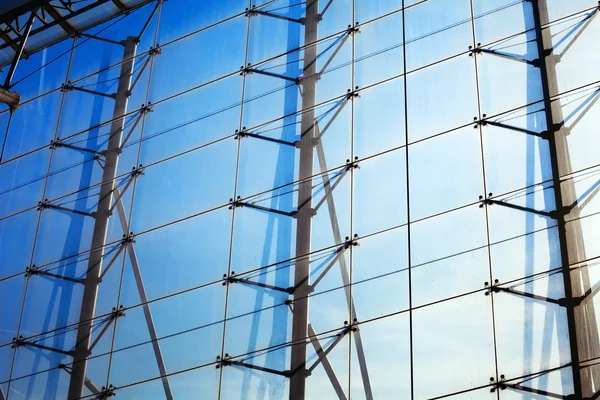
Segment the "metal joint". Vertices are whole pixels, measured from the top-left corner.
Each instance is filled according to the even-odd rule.
[[[496,382],[494,377],[490,377],[490,382],[492,386],[490,390],[491,394],[497,391],[498,390],[504,390],[508,387],[507,386],[504,382],[505,378],[505,375],[501,374],[503,375],[500,375],[500,381]]]
[[[354,90],[350,89],[347,89],[346,99],[351,100],[352,100],[355,98],[356,98],[360,97],[359,88],[359,86],[355,86]]]
[[[73,90],[74,88],[70,81],[66,84],[61,84],[61,88],[60,91],[63,92],[68,92]]]
[[[121,244],[124,245],[131,243],[135,243],[135,234],[132,232],[128,233],[130,234],[124,234],[121,241]]]
[[[358,238],[359,238],[358,234],[354,234],[352,239],[348,236],[345,237],[345,241],[343,245],[344,249],[347,249],[351,247],[352,246],[359,246]]]
[[[360,168],[359,164],[359,160],[358,156],[355,156],[354,161],[352,161],[349,159],[346,160],[346,170],[348,171],[352,169],[358,169]]]
[[[44,210],[45,209],[50,208],[50,204],[48,200],[49,199],[44,199],[43,201],[39,201],[38,204],[37,210],[40,211]]]
[[[501,291],[501,290],[498,285],[499,284],[499,280],[497,279],[496,278],[491,286],[489,283],[490,282],[485,282],[484,285],[485,289],[486,287],[485,295],[488,296],[492,293],[497,293]]]
[[[155,46],[151,46],[147,53],[150,57],[153,57],[162,53],[162,49],[160,45],[158,44]]]
[[[107,387],[103,386],[102,387],[101,391],[96,398],[97,400],[106,399],[110,397],[112,397],[116,395],[114,391],[115,391],[116,387],[111,384]]]
[[[256,9],[256,5],[253,5],[252,8],[246,8],[245,10],[245,14],[243,14],[247,17],[252,17],[258,15],[258,10]]]
[[[153,112],[153,104],[150,102],[147,103],[149,104],[142,104],[140,111],[141,114],[144,115],[150,112]]]
[[[145,167],[141,164],[140,163],[138,167],[132,167],[131,176],[131,177],[135,177],[143,175],[145,175],[144,171],[145,169]]]
[[[350,25],[350,24],[348,25],[347,34],[349,35],[353,35],[357,33],[360,33],[360,26],[359,22],[356,22],[354,26]]]
[[[487,120],[485,119],[487,116],[487,114],[482,114],[482,118],[480,119],[477,117],[473,117],[474,124],[473,128],[476,129],[480,127],[481,126],[487,126]]]
[[[578,296],[580,297],[568,298],[564,298],[558,299],[557,304],[561,306],[561,307],[570,308],[574,308],[580,306],[583,301],[585,300],[585,296]]]
[[[476,47],[470,46],[468,48],[469,52],[469,56],[472,57],[476,54],[482,54],[481,43],[477,43],[477,45]]]
[[[115,320],[121,317],[127,316],[126,315],[124,311],[124,306],[120,304],[119,308],[113,307],[112,309],[112,313],[109,319],[110,320]]]

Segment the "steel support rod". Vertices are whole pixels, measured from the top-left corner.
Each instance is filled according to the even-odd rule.
[[[129,91],[138,41],[136,37],[128,37],[124,43],[123,63],[121,68],[111,128],[111,132],[119,132],[109,138],[100,192],[93,233],[89,260],[79,320],[80,322],[77,333],[76,345],[73,358],[73,367],[69,386],[68,399],[72,400],[81,398],[85,384],[87,361],[91,341],[92,321],[94,316],[105,245],[111,205],[117,170],[119,154],[116,150],[120,148],[124,123],[124,116],[127,111]]]
[[[135,249],[132,243],[128,243],[127,250],[129,256],[134,277],[142,305],[144,315],[155,355],[165,394],[167,400],[173,400],[173,397],[165,364],[152,315],[147,295],[143,281]],[[116,207],[118,212],[119,218],[124,234],[127,234],[128,229],[127,222],[127,218],[122,201],[122,196],[116,188],[114,193],[118,199],[116,203]]]
[[[556,59],[552,55],[553,39],[549,28],[542,29],[550,23],[549,18],[547,0],[532,0],[537,45],[540,61],[540,70],[546,115],[550,159],[553,178],[553,186],[556,205],[559,211],[576,200],[576,191],[572,181],[561,183],[560,176],[571,173],[571,163],[567,139],[563,123],[564,119],[560,101],[551,101],[551,97],[559,94],[558,81],[556,69]],[[592,302],[586,305],[566,307],[575,397],[580,398],[591,396],[600,383],[600,371],[592,369],[585,371],[580,368],[580,361],[596,357],[600,354],[600,346],[596,320]],[[566,216],[561,213],[557,216],[557,223],[564,283],[565,296],[567,300],[582,296],[590,287],[589,273],[586,267],[571,271],[570,263],[585,259],[585,250],[580,224],[578,220],[579,208],[575,206],[570,212],[569,219],[576,219],[567,228]]]
[[[314,107],[316,99],[317,71],[316,66],[317,46],[307,46],[304,53],[303,73],[306,78],[302,80],[302,109],[307,111],[302,114],[300,131],[304,133],[300,141],[299,168],[299,178],[301,182],[298,189],[298,204],[307,204],[299,209],[297,215],[296,256],[309,255],[311,246],[312,215],[311,211],[312,183],[311,177],[313,173],[314,151],[313,143],[315,122],[315,114]],[[291,361],[290,370],[295,371],[299,369],[290,379],[290,389],[289,396],[290,400],[304,400],[307,371],[305,367],[307,350],[309,298],[310,288],[309,276],[310,272],[310,257],[303,257],[295,264],[294,277],[294,285],[297,289],[294,294],[294,309],[292,321],[292,343],[296,343],[291,350]],[[308,45],[317,41],[318,35],[319,8],[317,0],[308,5],[306,11],[304,44]]]
[[[13,77],[17,66],[24,52],[28,37],[29,37],[33,24],[35,20],[35,13],[31,12],[30,16],[28,21],[24,32],[21,37],[21,42],[19,45],[19,51],[15,53],[13,62],[10,67],[9,71],[5,79],[4,88],[8,90]]]

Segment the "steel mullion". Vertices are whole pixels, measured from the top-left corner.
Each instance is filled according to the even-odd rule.
[[[552,55],[552,37],[549,28],[543,29],[548,21],[548,9],[546,0],[532,0],[534,22],[537,48],[540,59],[540,70],[547,126],[549,130],[549,149],[555,201],[558,209],[564,206],[563,195],[563,189],[561,185],[561,164],[568,172],[572,168],[566,138],[561,130],[555,128],[554,121],[558,120],[562,123],[564,119],[559,103],[554,106],[551,99],[553,87],[557,93],[558,87],[556,71],[556,61]],[[592,375],[586,380],[586,388],[583,387],[582,370],[580,366],[580,342],[587,352],[597,353],[599,347],[598,338],[598,332],[592,304],[588,304],[585,308],[566,307],[568,333],[571,356],[574,393],[576,398],[583,398],[584,393],[592,391],[593,382]],[[580,291],[583,285],[589,286],[589,276],[586,270],[579,271],[574,283],[569,265],[571,257],[569,243],[575,243],[575,252],[579,259],[579,253],[585,253],[582,237],[581,227],[575,227],[575,231],[569,235],[567,229],[565,215],[557,215],[557,221],[561,263],[563,271],[564,292],[566,300],[571,300],[575,298],[574,291]],[[567,196],[575,197],[575,190],[573,186],[565,185],[565,192]],[[579,216],[579,211],[575,207],[574,212]],[[596,372],[593,378],[599,378]]]
[[[90,255],[79,320],[83,321],[79,326],[77,332],[77,345],[74,351],[74,363],[69,386],[68,399],[72,400],[82,396],[86,372],[88,353],[90,342],[91,322],[94,315],[99,285],[95,282],[101,274],[101,269],[104,247],[106,243],[109,220],[109,215],[108,211],[112,202],[112,193],[115,187],[114,182],[117,172],[119,153],[111,150],[118,149],[121,143],[124,120],[127,111],[128,99],[127,95],[131,82],[131,76],[134,66],[134,58],[137,47],[137,37],[127,37],[122,58],[129,61],[122,64],[115,105],[113,112],[113,124],[110,130],[122,132],[111,137],[108,142],[102,181],[93,232],[91,248],[98,248],[98,251]]]

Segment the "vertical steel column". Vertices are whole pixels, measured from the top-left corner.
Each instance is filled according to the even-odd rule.
[[[300,143],[299,166],[299,178],[301,182],[298,191],[298,204],[304,204],[298,211],[297,219],[296,256],[304,256],[310,252],[312,217],[312,182],[309,178],[313,175],[314,152],[315,112],[313,108],[316,100],[317,67],[316,63],[317,53],[317,45],[305,47],[304,54],[302,88],[302,108],[301,127],[302,137]],[[290,400],[301,400],[305,398],[306,361],[307,345],[305,341],[308,335],[309,285],[310,261],[309,257],[302,257],[295,264],[294,283],[297,288],[294,294],[292,328],[292,340],[294,344],[291,350],[291,370],[296,372],[290,379]],[[305,46],[316,42],[318,29],[318,0],[307,2],[305,22]]]
[[[565,297],[568,301],[566,306],[575,395],[578,399],[593,395],[593,388],[598,385],[598,376],[595,383],[591,373],[582,374],[580,362],[600,355],[597,326],[592,304],[584,306],[573,300],[582,297],[590,287],[588,272],[586,268],[579,268],[572,272],[570,266],[574,261],[586,260],[580,224],[573,221],[574,227],[567,230],[566,217],[570,212],[572,218],[578,219],[578,206],[571,211],[569,207],[577,198],[573,182],[562,183],[560,177],[572,172],[570,157],[564,124],[564,119],[560,102],[551,100],[553,95],[559,94],[556,66],[556,60],[552,53],[553,41],[549,28],[543,29],[549,22],[547,0],[533,0],[533,12],[545,109],[554,193],[557,210],[557,221],[564,283]]]
[[[69,400],[76,399],[82,397],[86,375],[86,369],[92,330],[92,320],[94,316],[100,275],[102,268],[102,264],[113,195],[114,183],[116,176],[124,123],[124,116],[127,112],[128,100],[128,93],[132,78],[134,62],[138,41],[137,37],[128,37],[124,43],[123,63],[121,67],[109,140],[105,157],[105,162],[99,196],[99,201],[96,214],[91,246],[92,251],[89,258],[78,328],[68,395]]]

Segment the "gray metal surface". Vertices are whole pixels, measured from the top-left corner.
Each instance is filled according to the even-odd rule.
[[[91,341],[92,325],[92,320],[94,316],[100,275],[102,271],[102,265],[115,183],[121,143],[128,103],[128,93],[131,83],[138,40],[137,37],[128,37],[125,41],[123,59],[127,60],[121,65],[120,75],[111,128],[107,148],[98,205],[96,214],[91,247],[92,251],[89,259],[78,328],[76,345],[73,358],[73,366],[70,383],[68,399],[76,399],[82,396],[85,382],[87,359]]]

